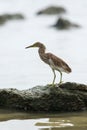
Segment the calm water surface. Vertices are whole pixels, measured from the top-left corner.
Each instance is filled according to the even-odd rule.
[[[8,111],[2,111],[1,109],[0,114],[0,129],[3,130],[26,130],[24,129],[29,130],[61,130],[59,129],[64,130],[87,130],[87,112],[75,113],[68,113],[64,114],[66,113],[60,114],[35,114],[21,113],[17,112],[17,113],[13,111],[14,112]]]
[[[47,46],[48,50],[59,56],[65,60],[71,67],[73,71],[70,75],[64,74],[62,79],[66,82],[67,81],[83,83],[87,84],[87,0],[50,0],[37,0],[35,3],[35,0],[0,0],[0,14],[9,13],[22,13],[27,18],[22,21],[11,21],[0,27],[0,88],[9,88],[26,89],[40,84],[44,85],[49,83],[52,81],[53,75],[49,67],[40,61],[40,59],[38,56],[37,49],[25,50],[25,46],[29,45],[35,41],[39,41],[43,42]],[[87,130],[87,112],[79,113],[75,113],[47,115],[19,113],[10,112],[6,112],[0,111],[0,130],[60,130],[58,129],[65,130]],[[67,13],[63,15],[63,16],[71,21],[81,25],[83,27],[79,29],[73,29],[66,31],[58,31],[54,29],[49,27],[49,26],[54,24],[58,18],[58,16],[36,16],[36,11],[51,5],[56,5],[65,7],[67,9]],[[58,83],[59,75],[57,72],[57,77],[56,81]]]
[[[63,81],[65,82],[69,81],[74,82],[84,83],[87,84],[87,0],[71,0],[73,1],[67,0],[37,0],[37,2],[34,1],[36,0],[0,0],[0,14],[9,13],[21,13],[25,16],[25,20],[17,21],[18,20],[12,21],[8,21],[5,25],[1,26],[0,27],[0,88],[12,88],[25,89],[36,86],[37,85],[45,85],[51,83],[53,78],[53,74],[49,66],[43,63],[40,59],[38,55],[37,49],[31,49],[25,50],[25,47],[37,41],[39,41],[46,44],[47,50],[47,51],[51,52],[58,56],[62,58],[69,64],[72,69],[72,73],[68,75],[67,74],[63,74]],[[53,28],[50,28],[51,25],[55,24],[59,16],[58,15],[52,16],[47,16],[45,15],[41,16],[37,16],[36,13],[37,12],[41,9],[45,8],[52,5],[61,6],[66,7],[67,13],[61,16],[65,18],[82,26],[81,27],[80,29],[73,29],[61,31],[59,31]],[[59,82],[59,74],[57,71],[57,75],[56,82]]]

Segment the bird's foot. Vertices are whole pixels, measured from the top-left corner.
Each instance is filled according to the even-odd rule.
[[[57,85],[55,84],[48,84],[49,87],[55,87]]]
[[[63,81],[61,81],[57,84],[59,85],[63,84]]]
[[[58,87],[60,85],[56,84],[48,84],[49,87]]]

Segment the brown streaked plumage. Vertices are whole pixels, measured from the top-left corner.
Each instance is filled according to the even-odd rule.
[[[60,82],[58,83],[62,83],[62,72],[69,73],[71,72],[71,68],[67,65],[67,63],[60,58],[51,53],[45,53],[46,47],[44,46],[45,45],[39,42],[37,42],[32,45],[25,48],[27,49],[28,48],[34,47],[38,47],[39,48],[38,52],[40,57],[44,62],[50,66],[53,72],[54,76],[52,84],[54,86],[55,79],[56,77],[55,70],[59,71],[60,73]]]

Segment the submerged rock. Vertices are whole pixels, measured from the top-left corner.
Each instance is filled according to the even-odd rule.
[[[53,87],[48,85],[44,86],[37,86],[33,88],[26,90],[8,89],[0,89],[0,108],[10,109],[23,110],[21,111],[32,112],[65,112],[82,111],[87,109],[87,85],[80,84],[67,82],[68,83],[61,84],[60,86],[56,85]]]
[[[64,19],[60,17],[57,21],[55,25],[52,26],[62,30],[63,29],[68,29],[74,27],[76,28],[81,27],[77,24],[73,23],[66,19]]]
[[[16,13],[18,14],[6,14],[0,15],[0,25],[1,25],[8,21],[9,20],[20,20],[24,19],[24,16],[22,14]]]
[[[51,6],[49,7],[48,7],[37,12],[37,15],[45,14],[50,15],[58,14],[65,13],[67,11],[62,7],[55,6]]]

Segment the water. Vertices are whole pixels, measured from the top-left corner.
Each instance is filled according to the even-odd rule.
[[[33,130],[59,130],[61,127],[61,130],[86,130],[87,128],[87,112],[77,113],[70,113],[64,114],[66,113],[60,114],[35,114],[21,113],[17,112],[17,113],[9,111],[4,111],[0,110],[0,129],[3,130],[19,130],[19,129],[23,130],[27,129],[26,130],[30,129]]]
[[[30,88],[37,85],[44,85],[52,82],[53,75],[50,68],[41,61],[37,53],[37,49],[33,49],[25,50],[25,47],[37,41],[45,43],[48,51],[52,52],[62,58],[70,65],[72,69],[72,73],[68,75],[66,74],[63,75],[63,79],[65,82],[69,81],[73,82],[77,82],[87,84],[87,42],[86,44],[87,38],[87,0],[72,0],[74,1],[66,0],[37,0],[39,1],[31,0],[0,0],[0,14],[7,13],[21,13],[25,16],[25,20],[21,21],[11,21],[0,27],[0,88],[10,88],[25,89]],[[61,130],[87,130],[87,112],[83,113],[75,113],[48,115],[33,115],[29,114],[17,113],[1,112],[0,117],[0,130],[20,130],[18,129],[25,130],[57,130],[61,128]],[[66,31],[59,31],[49,26],[54,24],[58,18],[58,16],[36,16],[36,12],[43,8],[44,8],[50,5],[59,5],[64,6],[67,10],[67,14],[62,15],[66,18],[82,26],[80,29],[73,29]],[[57,72],[57,76],[56,83],[59,79],[59,75]]]
[[[47,0],[43,1],[39,0],[36,2],[33,0],[21,0],[9,0],[0,0],[0,14],[7,13],[21,13],[25,16],[25,20],[21,21],[11,21],[2,26],[0,26],[0,88],[12,88],[25,89],[30,88],[37,85],[45,85],[52,82],[53,76],[53,74],[51,70],[48,65],[46,65],[42,62],[41,61],[38,55],[37,49],[33,49],[25,50],[25,47],[37,41],[39,41],[46,44],[47,50],[48,51],[52,52],[56,55],[62,58],[69,64],[72,69],[72,73],[68,75],[66,74],[63,75],[63,79],[65,82],[70,81],[72,82],[87,83],[87,50],[86,52],[87,44],[86,45],[87,37],[87,21],[86,23],[87,17],[87,13],[86,15],[87,9],[87,1],[85,0],[73,0],[72,2],[68,0]],[[63,15],[66,18],[82,26],[82,28],[78,29],[73,29],[66,31],[58,31],[54,28],[50,28],[50,25],[53,25],[56,21],[58,17],[59,16],[37,16],[36,13],[37,11],[51,5],[60,5],[65,7],[67,11],[67,13]],[[56,82],[60,81],[59,80],[59,74],[57,71],[57,77]]]

